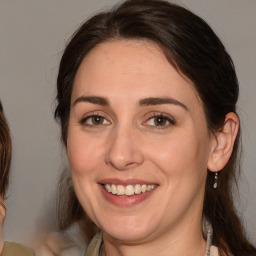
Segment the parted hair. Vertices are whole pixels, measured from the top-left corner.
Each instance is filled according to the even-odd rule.
[[[0,100],[0,160],[0,194],[3,199],[5,197],[9,182],[9,175],[11,162],[12,154],[12,146],[9,128],[4,114],[2,104]]]
[[[60,63],[57,81],[57,105],[54,117],[60,121],[62,140],[67,147],[67,136],[72,88],[77,71],[84,57],[97,45],[106,41],[123,39],[134,40],[148,40],[158,45],[170,63],[179,72],[187,77],[193,84],[202,102],[209,131],[213,132],[222,128],[227,113],[232,112],[236,113],[236,104],[238,99],[239,89],[238,82],[233,62],[221,41],[205,21],[185,8],[163,0],[127,0],[116,6],[109,11],[99,13],[88,20],[76,31],[66,46]],[[239,165],[240,158],[239,149],[239,140],[240,134],[238,134],[229,162],[219,174],[218,189],[213,190],[214,174],[208,170],[203,209],[203,214],[213,225],[213,244],[218,246],[220,255],[256,255],[256,250],[246,237],[245,232],[234,205],[233,191],[236,186],[240,170]],[[59,221],[60,229],[66,229],[69,225],[78,220],[85,220],[86,216],[77,199],[72,186],[65,185],[68,174],[62,176],[60,183],[59,204]],[[89,236],[94,234],[96,230],[95,225],[87,226],[87,231],[91,232]]]

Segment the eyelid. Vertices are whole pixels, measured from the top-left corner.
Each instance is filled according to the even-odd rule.
[[[155,112],[153,113],[149,113],[151,114],[146,116],[146,121],[142,123],[147,126],[148,126],[153,129],[165,129],[170,127],[171,126],[176,124],[176,123],[175,119],[171,116],[167,114],[160,112]],[[165,119],[170,123],[168,124],[163,126],[151,125],[149,125],[145,124],[154,118],[160,118],[158,117]]]
[[[106,126],[111,124],[112,123],[109,119],[104,113],[97,111],[96,112],[92,112],[88,113],[82,117],[80,121],[78,122],[83,126],[84,126],[92,128],[99,128],[101,126]],[[91,118],[93,117],[100,117],[107,121],[109,123],[107,124],[100,124],[96,125],[90,124],[85,124],[86,120],[90,119]]]

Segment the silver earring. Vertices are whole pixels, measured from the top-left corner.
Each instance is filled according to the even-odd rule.
[[[218,179],[218,172],[215,172],[214,183],[213,187],[215,188],[213,189],[216,189],[218,185],[217,183]]]

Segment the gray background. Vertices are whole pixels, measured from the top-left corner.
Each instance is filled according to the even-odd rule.
[[[4,0],[0,0],[0,94],[11,129],[14,144],[11,183],[7,201],[8,211],[5,226],[5,233],[6,239],[27,243],[40,238],[44,233],[55,228],[55,194],[58,174],[65,165],[65,150],[63,150],[59,141],[59,129],[53,117],[55,90],[55,83],[59,60],[66,41],[83,20],[97,11],[113,4],[117,0]],[[238,105],[242,123],[243,137],[243,148],[244,154],[242,168],[244,174],[241,183],[241,199],[236,201],[242,215],[249,234],[256,244],[256,162],[255,158],[256,140],[255,132],[256,122],[255,110],[256,106],[256,72],[255,68],[256,52],[256,0],[184,0],[175,2],[187,7],[206,20],[220,37],[233,58],[236,67],[241,89],[240,99]]]

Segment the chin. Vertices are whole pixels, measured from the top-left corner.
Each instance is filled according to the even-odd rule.
[[[137,231],[119,230],[112,230],[109,232],[103,231],[103,233],[115,240],[127,243],[134,244],[132,243],[137,243],[140,241],[144,241],[148,239],[150,235],[150,231],[148,234],[145,230],[141,231]]]
[[[117,221],[111,225],[111,222],[109,223],[110,225],[105,225],[100,229],[102,229],[104,234],[112,238],[112,239],[128,243],[138,243],[139,241],[143,241],[148,239],[152,235],[154,228],[152,221],[150,227],[149,224],[151,222],[144,221],[144,224],[142,221],[128,220],[127,219],[122,221]]]

